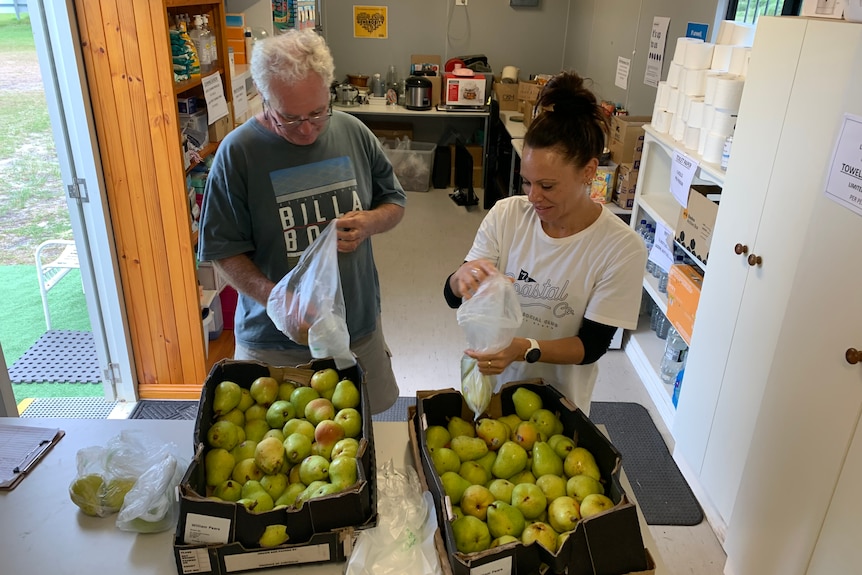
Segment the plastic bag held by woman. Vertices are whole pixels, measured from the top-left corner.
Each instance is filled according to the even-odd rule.
[[[267,313],[277,328],[298,344],[309,346],[312,358],[333,358],[338,368],[342,369],[355,365],[355,359],[350,349],[350,339],[345,317],[345,307],[339,275],[337,244],[337,220],[333,220],[304,252],[296,266],[273,288],[268,299]]]
[[[522,313],[513,285],[503,274],[496,272],[485,279],[471,298],[464,300],[457,312],[457,320],[465,334],[469,348],[482,353],[497,353],[511,344],[517,329],[522,324]],[[497,386],[496,376],[489,376],[481,374],[475,359],[465,355],[461,358],[462,395],[477,419],[486,409]]]

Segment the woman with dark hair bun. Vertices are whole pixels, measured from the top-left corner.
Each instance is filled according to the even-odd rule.
[[[457,308],[492,273],[498,270],[512,280],[521,304],[524,320],[510,346],[497,354],[481,354],[469,349],[464,353],[476,359],[483,375],[499,374],[499,383],[537,377],[551,384],[588,414],[592,393],[598,374],[597,360],[606,352],[617,328],[636,329],[640,304],[643,273],[647,255],[644,244],[635,232],[618,217],[590,198],[589,190],[596,173],[608,129],[608,119],[585,80],[574,72],[564,72],[551,79],[541,92],[536,107],[537,114],[526,133],[521,163],[522,194],[499,200],[484,218],[464,263],[445,281],[444,295],[450,307]]]

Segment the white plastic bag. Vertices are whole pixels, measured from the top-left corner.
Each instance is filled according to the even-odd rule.
[[[416,471],[410,466],[403,471],[396,469],[391,459],[378,468],[377,475],[379,489],[378,512],[378,526],[361,531],[344,571],[345,575],[437,575],[440,571],[439,559],[434,544],[434,535],[438,526],[433,499],[430,492],[422,490]]]
[[[295,342],[309,346],[313,358],[332,358],[340,370],[356,364],[350,349],[350,336],[347,328],[343,295],[341,289],[338,261],[336,219],[329,224],[315,241],[305,250],[296,266],[278,282],[268,298],[267,313],[277,328]]]
[[[473,296],[462,303],[457,312],[457,320],[465,334],[469,348],[481,353],[496,353],[510,345],[515,334],[523,319],[520,304],[511,282],[502,273],[494,272],[482,282]],[[476,360],[466,355],[461,359],[462,395],[477,419],[483,414],[497,385],[496,376],[488,376],[480,373]]]

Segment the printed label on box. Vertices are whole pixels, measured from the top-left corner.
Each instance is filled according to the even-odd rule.
[[[326,562],[330,560],[330,547],[327,543],[318,545],[304,546],[282,549],[275,549],[257,552],[228,555],[224,557],[225,567],[230,572],[314,562]]]
[[[183,549],[179,550],[179,555],[182,567],[182,574],[209,573],[213,571],[208,551],[206,548],[197,548],[193,549]]]
[[[231,521],[228,519],[192,513],[188,513],[187,516],[184,534],[184,541],[188,544],[227,544],[230,536]]]

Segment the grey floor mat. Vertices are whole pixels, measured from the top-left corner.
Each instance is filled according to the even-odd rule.
[[[151,419],[174,420],[192,420],[196,419],[199,402],[195,401],[169,400],[140,400],[137,404],[129,416],[129,419]]]
[[[100,383],[99,364],[92,332],[64,330],[52,330],[45,333],[8,369],[12,383],[39,383],[43,382],[62,383]]]
[[[64,397],[62,398],[35,398],[19,416],[23,418],[60,418],[83,419],[106,419],[119,403],[108,401],[101,397]]]
[[[402,396],[397,399],[395,404],[387,410],[378,414],[372,416],[372,421],[390,422],[407,421],[407,410],[409,406],[415,405],[416,401],[416,397],[404,397]]]
[[[605,425],[611,442],[622,453],[622,465],[646,522],[651,525],[698,525],[703,519],[703,513],[695,497],[675,463],[660,433],[656,428],[647,410],[639,404],[623,402],[592,402],[590,410],[590,418],[594,423]]]

